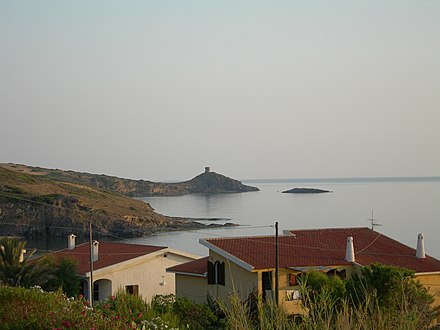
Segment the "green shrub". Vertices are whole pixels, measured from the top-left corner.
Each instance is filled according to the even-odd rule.
[[[123,325],[119,322],[113,322],[113,320],[103,317],[102,314],[94,312],[83,299],[77,299],[67,298],[60,292],[44,292],[38,287],[27,289],[20,287],[14,287],[0,286],[0,329],[62,329],[70,327],[80,329],[88,329],[92,328],[101,329],[120,329]]]
[[[48,291],[55,291],[59,289],[63,291],[68,297],[75,297],[79,295],[80,291],[81,278],[78,274],[77,270],[77,266],[78,262],[74,259],[65,257],[60,260],[61,261],[56,261],[50,258],[46,258],[43,262],[47,263],[47,264],[52,270],[53,277],[42,287]]]
[[[214,327],[217,328],[217,318],[211,310],[207,305],[197,304],[194,303],[188,299],[184,298],[177,298],[173,305],[173,311],[179,320],[181,324],[185,326],[190,329],[199,330],[210,329]]]

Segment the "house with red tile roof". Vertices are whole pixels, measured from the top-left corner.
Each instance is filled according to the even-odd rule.
[[[409,247],[385,235],[367,228],[331,228],[325,229],[291,230],[278,237],[279,280],[279,302],[287,311],[299,314],[302,310],[299,297],[298,280],[302,273],[312,270],[317,270],[332,275],[337,275],[343,278],[350,277],[353,272],[358,272],[361,267],[376,263],[407,268],[415,272],[418,280],[436,297],[436,305],[440,305],[440,261],[424,253],[423,235],[419,234],[417,249]],[[235,292],[244,299],[252,292],[256,292],[265,299],[274,299],[275,286],[276,242],[275,235],[246,237],[200,239],[200,243],[210,249],[208,257],[170,268],[167,270],[176,274],[176,295],[190,298],[197,302],[203,302],[209,294],[221,299]]]
[[[82,278],[83,295],[89,300],[90,279],[93,279],[93,301],[103,300],[113,295],[119,290],[124,290],[130,293],[142,296],[145,300],[150,301],[155,294],[175,294],[175,274],[165,272],[167,268],[196,259],[200,257],[163,246],[154,246],[102,241],[94,241],[91,250],[89,242],[75,246],[75,235],[70,235],[68,239],[68,248],[51,254],[55,259],[70,258],[76,260],[78,265],[77,271]]]

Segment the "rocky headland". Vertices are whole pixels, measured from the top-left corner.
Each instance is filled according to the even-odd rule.
[[[211,171],[208,166],[203,173],[187,181],[172,183],[167,183],[128,179],[99,174],[93,174],[73,171],[69,170],[51,169],[14,164],[0,164],[1,167],[17,172],[40,177],[56,181],[85,185],[116,192],[125,196],[132,197],[165,196],[176,196],[188,194],[203,193],[235,193],[242,192],[259,191],[258,188],[245,185],[239,181]]]
[[[235,225],[230,223],[205,225],[195,220],[209,220],[211,219],[200,219],[172,218],[156,213],[149,204],[127,196],[143,196],[156,195],[165,196],[189,193],[211,193],[245,191],[252,191],[256,188],[246,186],[237,181],[208,171],[181,185],[156,184],[156,190],[144,188],[141,182],[137,182],[142,189],[136,189],[136,185],[132,185],[136,180],[121,179],[113,177],[68,171],[34,168],[23,165],[0,164],[0,235],[11,235],[27,237],[59,237],[74,233],[78,235],[86,235],[91,222],[96,236],[131,237],[143,236],[157,232],[194,229]]]

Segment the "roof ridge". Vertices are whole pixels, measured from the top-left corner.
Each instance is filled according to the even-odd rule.
[[[220,240],[235,239],[239,239],[260,238],[264,238],[275,237],[275,235],[262,235],[254,236],[250,235],[248,236],[244,236],[228,237],[206,238],[202,238],[200,239],[209,241],[216,240]],[[289,236],[287,235],[278,235],[281,236]]]
[[[104,240],[100,241],[96,239],[100,244],[102,243],[106,244],[119,245],[119,244],[122,245],[144,247],[152,247],[164,249],[169,248],[168,246],[153,245],[145,244],[135,244],[124,242],[110,241]],[[77,247],[90,244],[88,241],[78,244],[76,244],[75,247]],[[60,250],[59,250],[55,252],[66,250],[64,249],[69,249],[67,248]]]
[[[251,235],[247,236],[236,236],[222,237],[204,238],[200,238],[203,240],[211,241],[215,241],[233,239],[239,239],[260,238],[275,237],[274,233],[273,235],[261,235],[255,236]],[[310,229],[293,229],[283,230],[288,232],[299,231],[319,231],[336,230],[340,230],[367,229],[371,231],[373,231],[368,227],[334,227],[330,228]],[[289,235],[285,235],[281,233],[278,237],[292,237]],[[375,232],[379,233],[380,232],[374,231]]]

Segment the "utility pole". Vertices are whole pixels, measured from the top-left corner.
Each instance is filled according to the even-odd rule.
[[[90,307],[93,307],[93,295],[94,291],[93,280],[93,250],[92,231],[92,224],[90,221],[89,228],[89,237],[90,243],[89,241],[90,247],[90,270],[89,289],[89,299]]]
[[[279,264],[278,237],[278,222],[276,222],[275,225],[275,254],[276,252],[275,259],[275,300],[277,307],[279,304]]]

